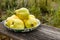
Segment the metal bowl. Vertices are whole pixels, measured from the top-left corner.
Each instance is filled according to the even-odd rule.
[[[41,24],[39,20],[38,21],[38,25],[37,23],[36,27],[33,27],[29,29],[25,28],[23,30],[19,29],[18,31],[18,29],[14,29],[10,28],[7,26],[5,24],[6,21],[3,22],[5,28],[11,31],[18,32],[28,32],[33,30],[39,27],[40,23]]]

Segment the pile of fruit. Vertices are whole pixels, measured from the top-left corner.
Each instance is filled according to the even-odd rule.
[[[29,10],[25,8],[22,8],[18,9],[14,11],[16,13],[10,17],[8,17],[5,21],[5,25],[9,28],[18,30],[22,30],[26,28],[29,29],[34,27],[38,27],[35,25],[38,25],[39,21],[40,20],[36,19],[34,15],[30,14]]]

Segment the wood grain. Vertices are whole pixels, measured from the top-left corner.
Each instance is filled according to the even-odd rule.
[[[4,34],[15,39],[20,40],[60,40],[60,29],[50,26],[41,24],[37,29],[30,32],[22,33],[21,32],[19,33],[14,32],[10,31],[3,27],[5,26],[1,23],[0,24],[0,33]]]

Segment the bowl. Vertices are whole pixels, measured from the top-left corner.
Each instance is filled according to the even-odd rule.
[[[5,28],[9,30],[9,31],[20,32],[27,32],[32,31],[39,27],[40,23],[41,24],[39,20],[38,21],[38,25],[37,23],[36,27],[33,27],[29,29],[25,28],[23,30],[19,29],[18,31],[18,29],[14,29],[10,28],[9,27],[5,25],[6,19],[3,23]]]

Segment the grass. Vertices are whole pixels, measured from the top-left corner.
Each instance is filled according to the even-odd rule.
[[[41,23],[53,26],[59,28],[60,28],[60,7],[59,3],[60,5],[60,0],[24,0],[26,1],[22,0],[0,0],[0,22],[4,20],[6,20],[6,18],[14,14],[14,10],[18,9],[22,7],[25,7],[29,9],[30,13],[36,16],[36,18],[38,18],[41,22]],[[12,38],[9,38],[3,35],[0,35],[0,38],[3,38],[1,39],[0,40],[6,40],[4,39],[9,40]],[[58,7],[58,5],[59,5],[59,6]]]
[[[29,9],[30,13],[36,16],[36,18],[38,18],[42,23],[50,25],[57,27],[59,27],[60,29],[60,22],[59,24],[60,20],[60,7],[59,9],[60,6],[58,6],[60,2],[59,0],[49,0],[51,1],[45,0],[33,0],[35,1],[29,0],[30,1],[26,0],[25,1],[23,0],[2,0],[0,3],[0,8],[2,11],[1,15],[2,13],[5,14],[1,16],[0,21],[2,21],[6,19],[8,17],[14,14],[14,10],[18,9],[22,7],[25,7]],[[3,13],[4,12],[6,13]]]

